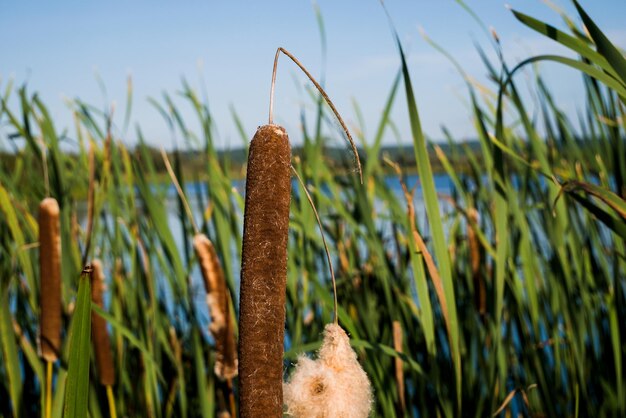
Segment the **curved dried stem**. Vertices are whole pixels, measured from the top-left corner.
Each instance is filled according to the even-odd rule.
[[[330,272],[333,289],[334,305],[334,323],[338,325],[338,307],[336,285],[336,281],[333,267],[331,259],[330,254],[321,222],[317,211],[313,201],[303,181],[293,166],[290,166],[292,170],[299,182],[302,187],[315,215],[321,234]]]
[[[362,168],[357,148],[353,139],[345,123],[334,105],[322,87],[299,61],[288,51],[281,47],[279,47],[276,53],[273,67],[272,78],[270,93],[269,120],[269,124],[273,125],[273,114],[274,96],[276,75],[277,71],[278,59],[281,52],[291,59],[306,75],[320,93],[333,112],[345,133],[354,154],[361,184],[363,184]]]

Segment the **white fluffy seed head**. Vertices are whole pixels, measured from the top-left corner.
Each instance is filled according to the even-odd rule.
[[[284,399],[287,414],[294,418],[368,418],[372,407],[372,394],[371,385],[367,376],[358,362],[356,354],[350,346],[348,336],[342,328],[334,324],[329,324],[325,327],[323,342],[318,352],[318,360],[313,360],[301,355],[289,381],[284,384]]]

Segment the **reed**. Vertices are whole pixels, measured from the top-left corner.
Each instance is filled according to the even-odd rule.
[[[400,112],[416,113],[420,96],[400,97],[412,68],[392,81],[378,121],[359,123],[365,188],[355,175],[340,173],[324,151],[339,135],[330,111],[313,93],[302,112],[301,131],[288,134],[303,141],[292,162],[315,203],[332,260],[339,265],[336,284],[339,301],[337,317],[372,384],[372,416],[398,416],[398,395],[404,385],[405,417],[500,416],[626,416],[624,352],[626,329],[626,229],[624,196],[626,131],[624,101],[626,86],[620,57],[585,16],[586,33],[576,18],[549,24],[514,11],[522,31],[535,31],[573,51],[571,57],[536,57],[512,68],[503,44],[493,44],[496,53],[480,51],[489,80],[481,84],[461,70],[477,140],[466,145],[445,131],[449,143],[433,154],[429,143],[417,133],[411,152],[389,150],[388,158],[403,167],[398,176],[381,162],[389,136],[409,137],[392,118]],[[172,210],[172,195],[157,153],[141,140],[133,150],[124,144],[115,120],[78,100],[70,104],[76,130],[58,131],[40,95],[4,84],[2,97],[0,146],[10,155],[0,156],[0,351],[0,416],[47,416],[62,417],[65,394],[70,387],[76,416],[107,417],[109,399],[123,416],[216,416],[226,408],[225,385],[213,371],[219,348],[206,336],[205,293],[191,240],[198,233],[184,213],[191,210],[218,253],[228,289],[236,289],[245,198],[234,178],[242,173],[230,154],[218,152],[214,134],[224,122],[213,118],[202,95],[184,83],[182,93],[153,100],[184,150],[173,152],[172,169],[180,180],[180,189],[193,194],[188,206]],[[292,374],[297,355],[319,353],[326,324],[332,321],[332,283],[326,267],[326,250],[304,192],[291,195],[287,245],[284,332],[285,352],[275,374]],[[53,295],[42,288],[50,275],[38,272],[44,259],[46,227],[37,225],[39,203],[48,193],[38,166],[47,163],[50,194],[58,198],[62,301],[76,301],[72,316],[61,317],[61,346],[42,364],[47,338],[42,338],[41,298]],[[543,76],[543,66],[570,65],[579,68],[586,94],[577,120],[567,116]],[[107,320],[116,372],[115,399],[99,389],[97,370],[87,370],[96,349],[89,341],[92,310]],[[113,275],[106,295],[107,313],[92,303],[86,276],[77,281],[83,254],[98,253]],[[94,186],[91,234],[84,210],[91,177]],[[446,175],[411,175],[428,159]],[[250,391],[235,377],[232,392],[237,402]],[[231,313],[236,336],[239,294],[233,291]],[[398,177],[409,187],[414,210],[408,210]],[[439,221],[420,201],[440,202]],[[273,201],[268,213],[275,213],[275,190],[266,185],[265,199]],[[61,149],[62,138],[75,138],[71,153]],[[283,176],[288,178],[289,164],[285,155]],[[53,365],[59,350],[69,354]],[[191,121],[183,111],[190,109],[198,119]],[[521,69],[531,70],[532,77],[521,77]],[[254,297],[247,306],[267,302]],[[433,236],[443,226],[443,241]],[[443,270],[447,257],[451,276]],[[393,336],[403,333],[402,346]],[[403,375],[395,372],[401,359]]]

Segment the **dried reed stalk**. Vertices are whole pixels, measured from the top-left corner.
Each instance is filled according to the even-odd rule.
[[[242,418],[263,418],[282,417],[282,392],[283,350],[287,261],[287,246],[291,189],[291,150],[287,133],[282,127],[275,125],[265,125],[258,128],[250,145],[247,170],[240,294],[239,359],[240,401],[240,413]]]
[[[110,341],[104,318],[92,311],[91,315],[92,321],[92,340],[94,345],[97,368],[100,383],[105,386],[112,386],[115,382],[115,372],[111,349]],[[92,302],[99,307],[103,309],[103,296],[104,282],[105,278],[100,260],[95,259],[92,263],[93,273],[91,276],[91,294]]]
[[[400,357],[395,357],[394,361],[395,373],[395,377],[398,394],[398,403],[397,408],[398,416],[404,416],[406,409],[405,392],[404,377],[403,362]],[[393,345],[395,350],[401,354],[403,351],[403,337],[402,328],[400,322],[395,319],[392,324],[393,340]]]
[[[198,233],[194,236],[193,243],[194,249],[199,260],[207,296],[207,303],[211,320],[209,330],[214,338],[216,347],[216,361],[214,370],[217,377],[223,380],[231,379],[237,376],[238,362],[232,320],[230,313],[230,296],[220,262],[213,245],[206,235]]]
[[[60,352],[61,342],[61,242],[59,217],[60,213],[59,205],[55,199],[48,197],[43,200],[39,207],[40,281],[40,303],[41,307],[40,338],[41,355],[48,362],[56,361]]]

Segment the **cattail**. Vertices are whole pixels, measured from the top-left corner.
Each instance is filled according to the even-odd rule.
[[[194,249],[199,260],[207,296],[207,303],[211,320],[209,329],[215,340],[216,350],[216,361],[214,370],[217,377],[224,380],[231,379],[237,376],[237,354],[230,311],[230,295],[227,288],[222,268],[213,245],[206,235],[199,233],[194,236],[193,243]]]
[[[100,383],[105,386],[112,386],[115,382],[115,373],[109,337],[106,326],[106,321],[99,315],[92,311],[91,317],[92,319],[92,338],[95,350],[96,361],[99,378]],[[91,277],[92,281],[91,286],[91,294],[92,302],[99,307],[103,309],[103,301],[104,275],[101,262],[97,259],[92,262],[93,273]]]
[[[285,401],[288,415],[294,418],[365,418],[369,416],[372,406],[372,392],[370,383],[366,374],[358,363],[356,354],[351,348],[347,334],[339,325],[329,324],[325,327],[323,342],[318,352],[318,360],[313,360],[302,355],[298,360],[298,364],[288,383],[284,385]]]
[[[39,207],[39,233],[40,255],[40,297],[41,313],[40,332],[41,354],[44,359],[49,362],[56,361],[60,352],[61,342],[61,243],[59,218],[60,210],[57,201],[53,198],[44,198]]]
[[[291,185],[291,151],[287,133],[282,127],[270,124],[259,127],[250,144],[247,170],[240,296],[239,354],[240,412],[241,418],[282,418],[282,378],[287,260],[287,247]]]

